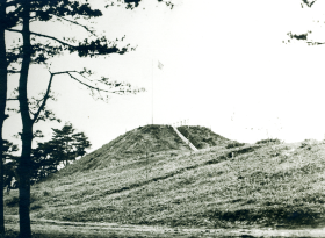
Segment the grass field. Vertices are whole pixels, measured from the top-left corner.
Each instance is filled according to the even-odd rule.
[[[95,166],[78,172],[68,167],[64,170],[46,181],[31,187],[31,218],[66,222],[103,223],[110,223],[157,226],[172,229],[254,229],[258,228],[295,229],[324,227],[324,194],[325,144],[320,143],[300,148],[298,144],[279,144],[272,143],[261,145],[231,158],[225,156],[231,151],[253,147],[249,145],[228,150],[213,146],[210,150],[194,152],[173,150],[151,156],[120,159],[96,170]],[[18,217],[18,191],[11,191],[9,195],[5,195],[5,213]]]

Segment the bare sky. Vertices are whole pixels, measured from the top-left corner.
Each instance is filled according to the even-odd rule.
[[[302,9],[299,0],[234,1],[179,0],[173,10],[144,0],[141,7],[131,12],[122,8],[110,8],[103,11],[104,16],[93,24],[99,35],[104,31],[109,39],[120,38],[125,35],[124,42],[139,46],[136,51],[127,53],[123,56],[117,55],[95,59],[80,59],[73,55],[53,59],[51,71],[80,69],[85,66],[112,80],[125,80],[134,85],[147,88],[147,92],[138,95],[128,96],[112,95],[108,103],[93,100],[88,94],[87,90],[66,76],[56,76],[52,92],[57,92],[58,101],[49,103],[49,107],[64,121],[71,121],[77,130],[85,131],[93,145],[93,149],[97,149],[126,131],[151,122],[152,91],[151,84],[153,79],[154,88],[153,113],[154,123],[169,124],[179,121],[189,119],[190,124],[198,124],[208,127],[220,135],[243,142],[254,142],[267,136],[276,136],[288,142],[301,141],[306,138],[324,139],[325,131],[325,115],[323,111],[323,85],[324,73],[322,58],[324,54],[324,46],[309,46],[301,42],[281,43],[288,40],[286,33],[290,32],[298,34],[313,30],[312,38],[325,40],[324,18],[324,0],[318,0],[311,9]],[[51,25],[47,24],[33,25],[32,30],[61,37],[65,36],[86,37],[85,32],[81,30],[76,31],[67,24],[56,23]],[[40,66],[31,68],[30,91],[31,95],[45,90],[49,77],[47,70]],[[20,115],[9,118],[5,125],[4,136],[12,142],[11,136],[21,129]],[[47,140],[50,139],[51,127],[60,127],[64,125],[40,123],[35,127],[43,130]],[[10,83],[11,88],[16,87],[17,81],[13,78]],[[157,68],[158,61],[164,65],[163,70]],[[102,1],[97,0],[96,4],[100,6]]]

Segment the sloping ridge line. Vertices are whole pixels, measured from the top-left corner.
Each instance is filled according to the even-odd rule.
[[[135,188],[144,186],[151,183],[152,182],[163,180],[173,177],[176,175],[183,173],[187,171],[208,165],[216,164],[221,163],[227,160],[228,157],[224,155],[220,155],[213,158],[212,158],[205,162],[201,164],[189,165],[191,166],[184,167],[177,169],[174,171],[169,172],[161,176],[152,178],[147,180],[141,181],[139,183],[127,185],[120,188],[112,189],[104,193],[104,195],[110,195],[119,193]],[[101,195],[95,195],[92,197],[100,199],[100,196],[103,196]],[[246,152],[251,152],[255,150],[252,147],[252,151],[248,151]]]
[[[137,187],[141,187],[145,185],[149,184],[152,182],[163,180],[173,177],[174,177],[174,175],[180,174],[189,170],[190,170],[208,165],[217,164],[225,161],[228,159],[224,156],[222,155],[209,160],[208,161],[201,164],[197,164],[177,169],[177,170],[169,172],[164,175],[146,180],[140,182],[135,184],[131,184],[127,186],[123,186],[123,187],[110,190],[104,193],[104,195],[110,195],[120,193]],[[94,199],[98,196],[103,196],[101,195],[94,195]]]
[[[196,164],[184,167],[177,169],[174,171],[169,172],[161,176],[142,181],[138,183],[134,184],[132,184],[118,188],[110,190],[104,193],[104,195],[109,195],[123,192],[137,187],[141,187],[150,183],[156,181],[164,180],[169,178],[174,177],[174,175],[180,174],[187,171],[208,165],[216,164],[221,163],[227,160],[229,157],[224,154],[223,155],[219,155],[214,158],[212,158],[205,162],[201,164]],[[251,152],[257,149],[262,148],[260,147],[256,148],[250,148],[250,150],[244,152]],[[232,152],[235,150],[231,150],[227,152]],[[95,198],[97,195],[94,196]],[[98,195],[98,196],[102,196],[100,195]]]
[[[172,127],[174,130],[182,140],[183,142],[189,145],[189,146],[193,151],[197,151],[197,150],[193,144],[185,137],[184,137],[176,127],[172,126]]]

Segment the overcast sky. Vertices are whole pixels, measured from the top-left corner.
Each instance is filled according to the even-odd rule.
[[[85,66],[100,75],[119,81],[127,81],[134,86],[145,87],[148,92],[130,96],[111,95],[108,103],[94,100],[86,89],[66,76],[55,76],[52,91],[56,93],[58,101],[49,102],[48,106],[62,120],[71,122],[78,131],[85,131],[93,145],[92,150],[97,149],[127,131],[152,122],[152,101],[154,124],[170,124],[188,119],[190,124],[209,127],[218,134],[238,141],[251,143],[268,136],[278,137],[288,142],[296,142],[308,138],[324,139],[325,132],[324,95],[324,69],[322,60],[325,52],[324,45],[310,46],[302,42],[282,43],[288,40],[287,33],[301,34],[313,30],[310,40],[325,40],[324,18],[324,0],[318,0],[311,9],[301,8],[300,0],[231,1],[191,0],[176,1],[175,7],[171,10],[161,3],[146,0],[140,3],[140,7],[132,11],[115,7],[103,10],[103,16],[88,24],[96,29],[98,34],[105,34],[112,40],[125,36],[123,43],[137,45],[137,50],[123,55],[112,55],[108,57],[80,59],[74,55],[52,59],[51,71],[55,71],[81,69]],[[82,39],[87,36],[86,31],[61,23],[32,24],[33,31],[60,37],[69,36]],[[37,66],[31,68],[29,90],[31,96],[45,90],[50,76],[46,68]],[[4,137],[11,141],[15,141],[11,136],[21,129],[20,115],[7,119],[5,124]],[[63,124],[38,123],[34,129],[42,129],[48,141],[51,135],[51,127],[61,128]],[[10,82],[10,89],[17,86],[17,81],[13,76]],[[158,70],[158,61],[164,65],[162,70]],[[102,1],[96,0],[96,6],[101,6]],[[13,33],[9,40],[16,38]],[[10,106],[16,105],[12,101]]]

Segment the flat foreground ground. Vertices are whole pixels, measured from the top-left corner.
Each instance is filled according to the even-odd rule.
[[[274,144],[260,146],[252,145],[242,146],[235,157],[224,156],[231,150],[224,151],[214,150],[190,154],[179,153],[174,156],[166,154],[149,157],[122,160],[117,163],[110,163],[101,169],[85,169],[95,158],[99,158],[97,162],[107,162],[103,155],[94,153],[80,161],[84,163],[79,166],[80,171],[68,171],[64,174],[44,181],[31,188],[31,216],[33,237],[192,237],[325,237],[325,164],[325,143],[311,144],[304,143],[300,145]],[[8,229],[17,233],[19,229],[19,195],[17,189],[4,196],[4,210]]]
[[[195,238],[193,237],[325,237],[325,228],[293,230],[285,229],[215,229],[206,229],[170,228],[158,226],[152,226],[134,225],[111,223],[93,223],[71,222],[63,222],[51,220],[32,219],[32,225],[33,237],[139,237],[187,237]],[[19,224],[15,218],[17,217],[10,216],[10,223],[6,223],[6,229],[13,231],[16,235],[19,230]],[[15,237],[14,235],[9,237]]]

